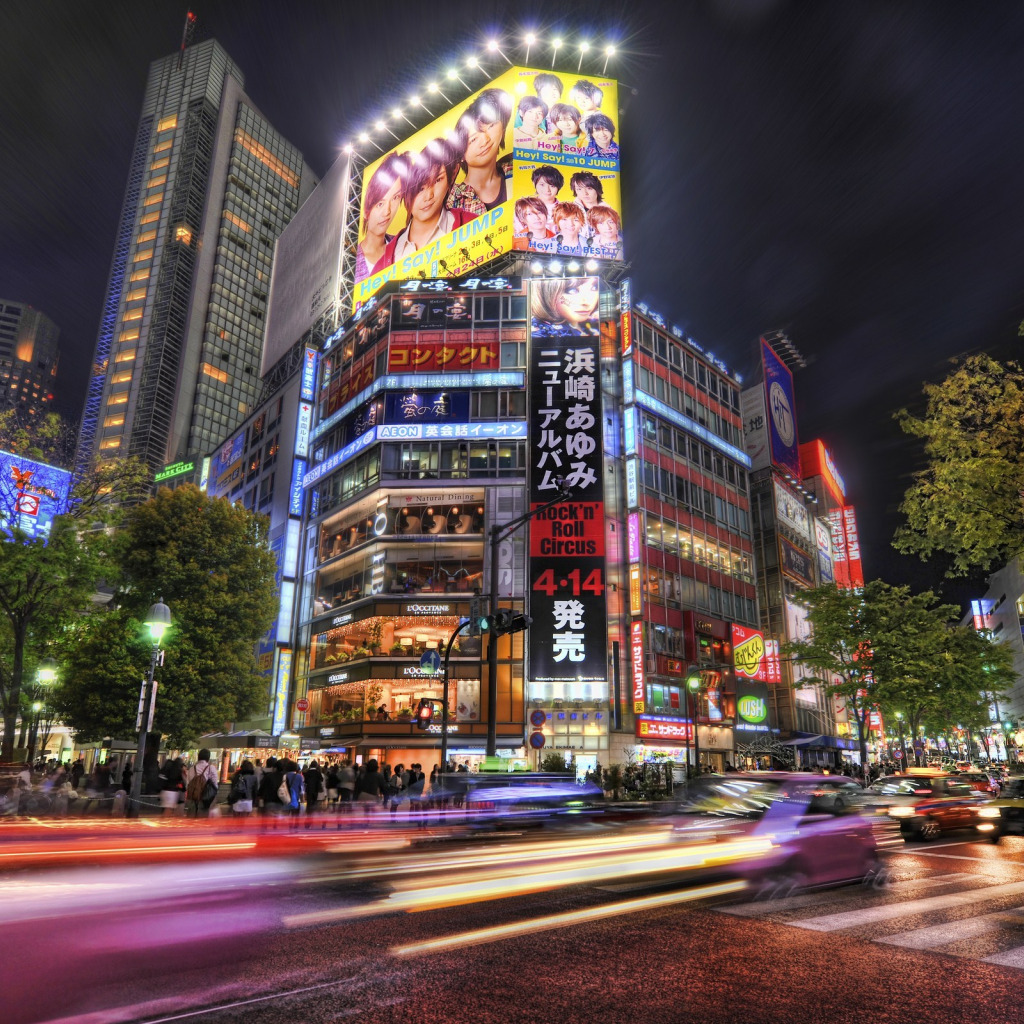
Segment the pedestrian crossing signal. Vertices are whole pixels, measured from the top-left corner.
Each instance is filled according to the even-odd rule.
[[[434,708],[433,701],[428,698],[421,698],[417,710],[416,715],[417,729],[424,731],[428,730],[433,723]]]

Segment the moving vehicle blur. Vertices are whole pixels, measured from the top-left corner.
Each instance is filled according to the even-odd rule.
[[[876,842],[871,819],[859,813],[862,790],[858,783],[845,777],[789,773],[749,773],[702,779],[682,806],[674,830],[679,841],[713,838],[724,847],[733,842],[762,838],[771,842],[769,851],[751,859],[727,866],[730,873],[740,872],[757,887],[760,898],[780,898],[806,888],[834,885],[880,877]]]
[[[1024,778],[1014,777],[1007,780],[999,797],[978,809],[979,831],[987,832],[989,840],[994,843],[999,843],[1004,835],[1024,835]]]
[[[877,814],[885,814],[898,822],[901,834],[905,841],[930,841],[947,831],[977,828],[977,808],[987,801],[987,797],[960,780],[960,776],[920,774],[883,777],[870,785],[867,790],[866,807]]]

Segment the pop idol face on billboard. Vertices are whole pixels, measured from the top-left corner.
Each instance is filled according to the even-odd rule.
[[[354,283],[354,303],[359,307],[390,280],[458,277],[515,248],[530,252],[609,259],[622,259],[616,82],[606,79],[591,79],[513,67],[373,163],[364,172]]]

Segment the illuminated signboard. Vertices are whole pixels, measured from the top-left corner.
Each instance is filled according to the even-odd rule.
[[[620,318],[620,331],[621,353],[626,356],[632,349],[632,314],[631,283],[630,279],[626,278],[620,282],[620,300],[619,304]]]
[[[659,400],[638,389],[636,393],[636,401],[656,414],[714,447],[747,468],[751,468],[751,460],[747,453],[734,446],[684,414],[678,412]]]
[[[376,428],[376,438],[381,441],[459,438],[482,439],[505,439],[523,438],[527,437],[527,425],[525,421],[504,423],[485,422],[473,423],[464,423],[422,424],[418,423],[381,425]]]
[[[640,558],[640,537],[639,512],[632,512],[627,517],[627,542],[628,560],[631,562],[637,562]]]
[[[757,630],[732,624],[731,629],[734,668],[737,676],[753,679],[763,678],[764,674],[766,647],[763,633]]]
[[[784,573],[808,586],[814,586],[813,564],[810,556],[799,549],[783,537],[779,536],[780,564]]]
[[[834,582],[834,577],[832,566],[832,555],[831,532],[829,525],[821,519],[814,518],[815,537],[818,551],[818,565],[821,584]]]
[[[272,732],[275,736],[284,731],[286,722],[287,700],[292,663],[292,650],[287,648],[281,648],[278,652],[278,667],[275,685],[274,706]]]
[[[54,517],[68,513],[72,475],[68,471],[0,450],[0,529],[7,531],[18,529],[30,538],[49,538]]]
[[[776,516],[780,524],[785,526],[799,537],[803,541],[809,540],[810,518],[801,498],[779,482],[774,480]]]
[[[533,681],[556,682],[605,680],[607,676],[607,610],[605,596],[605,542],[603,428],[598,320],[600,281],[595,277],[535,280],[530,284],[532,311],[530,338],[530,460],[529,495],[531,511],[553,500],[564,482],[572,490],[568,499],[534,517],[529,532],[530,652],[530,676]]]
[[[480,276],[476,270],[493,259],[513,250],[587,258],[622,259],[622,241],[617,84],[611,79],[512,67],[365,167],[352,298],[357,309],[390,281],[451,279]]]
[[[154,476],[154,483],[160,483],[178,476],[188,474],[193,472],[195,468],[195,461],[190,460],[188,461],[180,461],[166,466]]]
[[[631,458],[626,461],[626,482],[627,506],[635,509],[638,505],[638,478],[637,459]]]
[[[844,506],[842,510],[842,520],[846,543],[846,551],[850,583],[851,587],[858,589],[863,587],[865,582],[863,572],[855,510],[853,506]]]
[[[245,432],[243,429],[238,435],[224,443],[218,451],[211,466],[211,479],[208,486],[208,492],[211,497],[219,497],[227,495],[243,479],[243,457],[245,449]]]
[[[768,720],[769,710],[768,689],[766,684],[747,680],[737,680],[736,713],[734,730],[744,732],[769,732]]]
[[[643,632],[643,623],[638,620],[631,623],[630,631],[634,713],[641,714],[645,708],[644,657]]]
[[[300,389],[300,398],[305,401],[313,401],[315,394],[316,378],[318,366],[318,353],[314,350],[308,348],[304,350],[304,355]]]
[[[773,684],[778,684],[782,682],[780,643],[777,639],[765,638],[765,656],[763,664],[764,673],[762,677],[764,681]]]
[[[300,401],[298,411],[296,428],[295,455],[304,458],[308,456],[308,449],[313,410],[312,402]]]
[[[419,390],[385,395],[384,404],[384,423],[443,423],[468,421],[470,412],[470,397],[468,392],[428,391]]]
[[[831,454],[820,439],[815,440],[801,444],[799,450],[802,478],[820,477],[826,489],[837,503],[845,504],[846,486],[836,467]]]
[[[389,373],[400,373],[413,370],[418,373],[432,373],[450,371],[484,370],[497,369],[500,364],[500,346],[497,341],[491,342],[469,341],[457,343],[450,340],[442,341],[427,341],[404,339],[397,335],[392,338],[389,350],[387,369]]]
[[[762,337],[761,341],[765,398],[767,405],[767,421],[771,459],[773,464],[789,473],[795,479],[800,480],[800,464],[795,413],[795,404],[792,372]]]
[[[693,727],[689,720],[669,717],[641,716],[636,719],[636,737],[642,739],[661,739],[682,741],[688,743],[693,741]]]
[[[302,516],[302,499],[303,493],[302,480],[306,470],[306,463],[304,459],[297,458],[293,460],[291,483],[289,494],[289,514],[295,516]]]

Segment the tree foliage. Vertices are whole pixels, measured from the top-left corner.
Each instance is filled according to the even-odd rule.
[[[165,664],[157,673],[160,682],[154,728],[177,742],[186,742],[229,721],[246,717],[267,705],[266,679],[257,673],[254,645],[272,624],[277,604],[276,560],[267,543],[267,519],[221,499],[210,499],[192,485],[160,490],[157,497],[128,511],[116,539],[119,573],[116,607],[101,621],[83,623],[67,653],[69,671],[58,698],[66,722],[90,735],[125,735],[133,732],[139,684],[148,667],[148,644],[138,642],[149,606],[160,598],[171,608],[174,624],[164,640]]]
[[[926,411],[920,418],[903,409],[896,414],[902,430],[924,442],[926,468],[916,472],[900,508],[906,522],[898,528],[893,545],[900,551],[926,558],[939,551],[951,556],[948,576],[959,576],[1009,559],[1024,547],[1024,371],[1015,361],[1003,364],[984,354],[967,358],[942,383],[925,385]]]
[[[76,429],[56,412],[45,413],[41,416],[31,416],[21,408],[0,409],[0,449],[38,461],[66,469],[70,468],[74,457],[76,438]]]
[[[923,726],[945,715],[952,722],[972,720],[984,713],[989,701],[1006,691],[1015,677],[1009,648],[974,630],[951,622],[958,612],[957,606],[941,604],[932,590],[914,594],[907,586],[893,586],[877,580],[868,582],[861,592],[841,589],[832,584],[800,593],[793,599],[805,606],[812,631],[808,638],[786,644],[784,649],[795,661],[813,670],[814,680],[832,694],[843,697],[857,724],[862,759],[866,764],[867,716],[876,706],[888,717],[901,713],[913,738]]]

